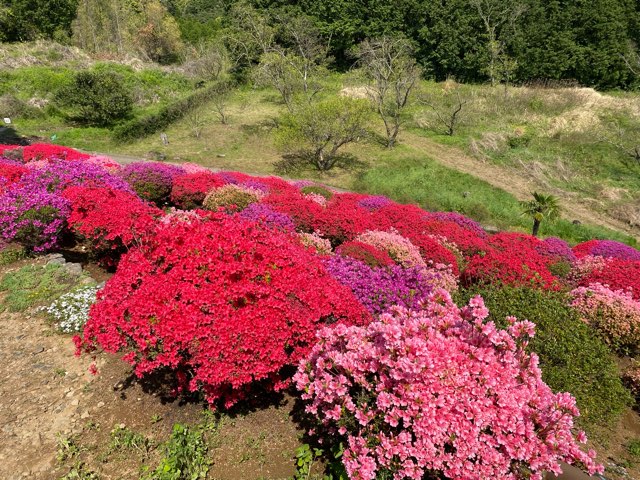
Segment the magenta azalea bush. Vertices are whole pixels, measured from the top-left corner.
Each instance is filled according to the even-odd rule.
[[[571,307],[577,310],[583,320],[601,333],[605,341],[616,349],[625,352],[637,352],[640,346],[640,301],[635,300],[631,291],[613,290],[605,285],[595,283],[585,287],[579,287],[571,291]]]
[[[365,327],[340,325],[323,329],[318,335],[318,342],[307,359],[302,362],[294,379],[308,405],[306,411],[317,418],[321,425],[345,444],[343,463],[350,478],[357,480],[384,478],[421,480],[431,474],[453,479],[542,479],[545,472],[561,473],[559,461],[581,465],[591,473],[602,472],[604,468],[594,462],[595,451],[583,452],[577,444],[586,442],[585,432],[573,433],[574,420],[579,414],[573,397],[566,393],[554,394],[542,380],[537,355],[526,353],[525,346],[535,330],[532,323],[509,318],[510,328],[501,331],[491,322],[484,322],[488,314],[481,297],[473,298],[468,307],[458,308],[444,289],[432,294],[421,310],[408,310],[399,306]]]
[[[4,243],[16,242],[35,252],[44,252],[57,246],[61,235],[64,230],[70,210],[69,202],[57,194],[48,192],[43,188],[27,184],[15,184],[0,197],[0,238]]]
[[[295,230],[295,226],[291,218],[286,214],[274,210],[269,205],[263,204],[253,203],[239,213],[239,216],[250,221],[262,223],[273,227],[291,231]]]
[[[435,284],[440,280],[439,273],[431,273],[420,267],[403,268],[397,265],[389,267],[377,267],[373,268],[361,261],[352,258],[337,255],[325,258],[324,265],[328,272],[340,283],[350,288],[356,297],[372,314],[377,315],[387,312],[396,305],[412,308],[416,308],[425,300],[432,291]]]
[[[118,173],[135,191],[141,198],[155,203],[159,206],[168,201],[175,178],[185,173],[183,169],[177,166],[173,165],[155,162],[140,162],[127,165]]]
[[[51,192],[60,192],[72,186],[103,187],[108,187],[112,189],[133,193],[131,187],[122,179],[110,173],[103,167],[95,163],[72,161],[55,159],[38,168],[35,168],[21,179],[22,183]]]

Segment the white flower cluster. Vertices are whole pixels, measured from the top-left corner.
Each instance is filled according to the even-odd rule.
[[[81,331],[88,319],[89,308],[96,300],[96,295],[99,288],[95,286],[85,286],[63,295],[48,307],[45,310],[56,323],[59,329],[65,333],[73,333]]]

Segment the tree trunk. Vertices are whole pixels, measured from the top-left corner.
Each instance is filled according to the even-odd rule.
[[[538,235],[540,225],[540,221],[538,219],[534,219],[533,227],[532,231],[532,235],[537,237]]]

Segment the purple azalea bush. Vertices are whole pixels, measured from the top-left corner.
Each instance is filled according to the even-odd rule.
[[[49,192],[38,185],[26,184],[15,184],[0,197],[0,235],[1,241],[6,243],[17,242],[29,249],[38,252],[47,251],[57,246],[60,236],[64,230],[70,210],[70,204],[64,198],[54,193]]]
[[[551,257],[560,260],[565,260],[571,263],[576,262],[576,256],[571,247],[567,242],[557,237],[548,237],[539,244],[536,249],[540,254],[546,257]]]
[[[177,166],[173,165],[155,162],[138,162],[127,165],[117,174],[128,183],[141,198],[155,203],[159,206],[168,201],[172,189],[174,178],[185,173],[183,169]]]
[[[452,222],[457,224],[461,227],[472,232],[477,236],[481,238],[486,238],[487,234],[479,223],[457,212],[428,212],[427,217],[435,220]]]
[[[591,249],[591,255],[600,256],[607,258],[617,258],[623,260],[640,261],[640,251],[630,246],[620,242],[612,240],[598,240]]]
[[[253,203],[239,213],[239,216],[245,219],[255,222],[262,222],[267,225],[291,231],[295,230],[295,225],[292,219],[286,214],[275,211],[268,204]]]
[[[392,202],[390,199],[384,196],[370,196],[360,200],[358,203],[358,206],[370,210],[377,210],[391,204]]]
[[[351,289],[358,300],[374,315],[379,315],[390,311],[395,304],[408,308],[417,308],[421,302],[427,298],[432,291],[432,274],[426,273],[424,269],[417,267],[404,268],[398,265],[394,265],[390,267],[379,267],[373,268],[358,260],[352,258],[335,255],[324,259],[323,263],[328,272],[338,281]]]
[[[128,183],[122,179],[108,172],[101,166],[97,164],[84,162],[55,159],[43,166],[32,170],[22,178],[21,183],[53,193],[62,191],[69,187],[81,185],[107,187],[129,193],[134,193]]]

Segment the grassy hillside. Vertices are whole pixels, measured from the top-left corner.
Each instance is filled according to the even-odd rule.
[[[506,94],[502,88],[422,82],[407,117],[398,148],[387,150],[377,140],[375,130],[381,125],[374,121],[372,136],[346,150],[360,161],[348,169],[337,169],[323,176],[314,171],[286,172],[290,177],[312,177],[337,187],[380,193],[405,202],[417,202],[429,209],[457,210],[498,228],[529,229],[528,220],[519,216],[518,200],[526,198],[530,190],[537,189],[560,196],[564,205],[582,208],[581,212],[567,207],[566,220],[542,227],[543,235],[560,235],[575,243],[593,237],[615,238],[633,243],[639,234],[637,219],[640,201],[640,166],[630,164],[622,151],[607,142],[623,126],[632,134],[640,123],[640,98],[630,94],[603,95],[589,89],[558,89],[510,88]],[[157,134],[124,145],[115,141],[109,129],[80,127],[69,124],[47,103],[55,89],[70,78],[71,69],[42,67],[24,67],[0,74],[0,96],[10,94],[35,106],[36,114],[19,115],[13,120],[17,132],[28,137],[48,139],[54,134],[58,143],[91,151],[180,162],[191,161],[222,169],[235,169],[257,174],[273,174],[281,157],[273,142],[273,131],[284,108],[275,91],[244,86],[232,92],[228,101],[229,125],[222,124],[212,104],[207,102],[165,130],[170,143],[164,146]],[[154,113],[163,106],[193,92],[193,83],[177,72],[116,67],[136,93],[135,118]],[[358,94],[358,85],[349,77],[336,74],[326,78],[323,95]],[[465,103],[454,135],[442,135],[436,112],[445,115],[459,96]],[[443,152],[458,152],[446,162]],[[445,145],[445,150],[433,149],[436,144]],[[570,223],[577,217],[584,225]],[[624,141],[634,141],[630,133]],[[106,68],[102,63],[92,68]]]

